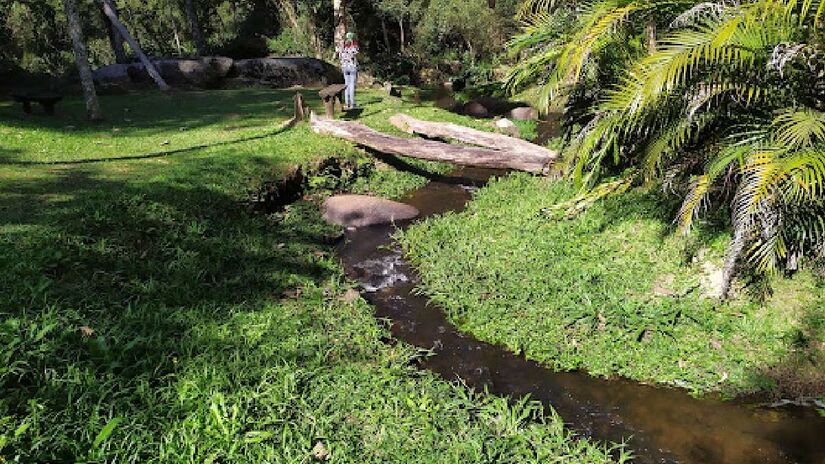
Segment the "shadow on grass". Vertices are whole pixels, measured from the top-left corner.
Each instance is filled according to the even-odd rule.
[[[424,178],[430,181],[435,181],[448,184],[474,186],[480,187],[487,183],[476,178],[441,174],[428,170],[423,167],[413,164],[401,157],[384,153],[369,149],[365,149],[370,155],[392,167],[399,171],[413,174]]]
[[[226,350],[234,344],[232,335],[204,333],[240,314],[251,314],[274,305],[304,285],[321,282],[337,273],[337,266],[322,254],[330,228],[321,222],[314,205],[299,202],[279,217],[253,216],[239,206],[236,198],[204,185],[179,185],[172,183],[133,184],[96,177],[96,171],[73,169],[0,185],[0,309],[0,357],[6,361],[6,369],[0,369],[0,412],[5,416],[22,418],[31,423],[31,433],[23,434],[15,447],[38,462],[77,462],[100,426],[95,423],[99,413],[128,417],[133,430],[153,430],[149,436],[157,439],[186,412],[174,398],[184,373],[208,363],[215,371],[234,360],[220,358],[217,339],[226,338]],[[278,359],[300,365],[302,353],[297,347],[295,352],[283,351]],[[237,378],[227,383],[244,382],[242,374],[227,366],[219,375]],[[208,375],[198,382],[213,382]],[[42,414],[30,409],[37,404]]]
[[[27,161],[13,160],[0,149],[0,165],[25,166],[73,165],[85,164],[101,162],[107,162],[137,160],[157,158],[163,157],[196,151],[204,149],[227,146],[250,141],[261,140],[281,134],[293,127],[286,125],[272,132],[230,140],[192,146],[179,149],[165,151],[161,151],[139,154],[98,158],[89,158],[61,161]],[[10,153],[19,153],[18,149]]]

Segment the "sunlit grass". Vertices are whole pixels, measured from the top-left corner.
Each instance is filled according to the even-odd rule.
[[[0,462],[311,462],[313,452],[334,462],[609,462],[606,448],[568,435],[561,420],[540,405],[475,394],[411,366],[416,353],[408,346],[382,343],[389,332],[343,277],[329,240],[338,231],[320,221],[316,203],[300,201],[278,215],[251,215],[242,204],[249,190],[278,177],[288,168],[332,156],[365,156],[350,144],[314,134],[304,125],[273,135],[276,128],[291,115],[291,91],[249,90],[162,95],[153,93],[102,98],[107,121],[97,126],[84,122],[79,100],[65,101],[56,119],[15,114],[20,110],[0,102],[0,218],[0,451]],[[473,122],[430,108],[383,99],[376,93],[366,93],[365,122],[384,129],[386,115],[400,108],[419,116]],[[384,167],[357,184],[357,189],[394,196],[427,180]],[[86,162],[91,159],[149,154],[144,159]],[[446,166],[426,163],[423,168],[442,172]],[[61,161],[58,165],[32,165],[24,163]]]
[[[718,269],[728,237],[710,230],[686,239],[672,234],[668,207],[657,202],[655,195],[634,192],[599,203],[574,220],[552,220],[541,211],[574,194],[567,183],[517,174],[482,189],[467,211],[412,226],[400,240],[422,273],[425,292],[445,307],[458,326],[487,341],[498,343],[558,370],[584,369],[595,375],[619,375],[643,381],[680,386],[697,393],[716,391],[733,394],[774,388],[778,379],[777,393],[788,397],[825,395],[822,373],[825,360],[821,319],[825,316],[825,294],[810,273],[775,281],[775,295],[764,305],[751,301],[744,292],[737,301],[726,304],[705,296],[703,281],[709,269]]]

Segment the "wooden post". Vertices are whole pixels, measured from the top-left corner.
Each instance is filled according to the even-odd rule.
[[[294,119],[293,117],[294,122],[299,122],[305,120],[305,114],[303,98],[301,93],[296,93],[294,97]]]
[[[161,76],[153,64],[144,53],[138,43],[131,35],[125,27],[120,21],[110,0],[101,0],[104,13],[120,34],[127,42],[143,64],[147,72],[157,84],[160,90],[165,91],[171,89]]]
[[[334,119],[334,97],[328,97],[324,99],[325,114],[328,119]]]

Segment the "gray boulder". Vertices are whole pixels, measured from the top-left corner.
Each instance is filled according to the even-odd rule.
[[[205,88],[211,88],[218,87],[231,69],[233,62],[232,58],[222,57],[203,57],[194,59],[163,59],[153,61],[158,71],[167,83],[173,86],[191,86]],[[141,63],[130,66],[130,73],[133,80],[140,82],[151,81],[150,77]]]
[[[490,116],[488,109],[480,103],[476,101],[471,101],[463,106],[462,110],[463,114],[477,118],[486,118]]]
[[[498,119],[495,123],[495,125],[499,132],[500,132],[511,137],[518,138],[520,137],[520,130],[513,122],[506,118],[501,118],[503,119]]]
[[[419,215],[419,211],[414,207],[406,204],[377,197],[362,195],[336,195],[329,198],[323,203],[323,217],[328,223],[350,227],[359,227],[377,224],[381,224],[411,219]]]
[[[99,68],[93,72],[93,79],[97,85],[104,88],[115,87],[127,88],[131,87],[133,83],[129,73],[130,64],[114,64]]]
[[[330,84],[343,82],[343,76],[340,70],[328,63],[314,58],[304,57],[271,57],[251,59],[236,60],[229,75],[231,77],[277,87],[304,86],[325,86]]]
[[[216,56],[186,59],[160,59],[152,61],[163,79],[171,86],[188,87],[213,88],[219,86],[232,68],[233,59],[225,57]],[[142,63],[134,63],[130,64],[116,64],[102,67],[95,71],[93,76],[97,84],[103,87],[116,87],[127,88],[154,85],[152,80]]]
[[[534,120],[538,119],[538,112],[534,108],[527,106],[520,107],[514,108],[509,112],[509,117],[514,120]]]

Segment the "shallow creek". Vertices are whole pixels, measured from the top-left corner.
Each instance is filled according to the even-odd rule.
[[[634,462],[647,463],[671,462],[690,463],[802,463],[825,464],[825,419],[812,409],[795,407],[769,408],[732,401],[692,398],[683,390],[645,385],[625,379],[599,379],[580,372],[554,372],[497,346],[482,342],[460,331],[449,322],[440,308],[414,292],[418,277],[391,239],[396,227],[406,227],[407,223],[349,230],[338,250],[348,275],[362,285],[365,297],[376,307],[376,317],[390,320],[394,337],[418,347],[432,350],[432,355],[421,361],[422,366],[449,380],[460,379],[473,388],[487,388],[490,393],[516,398],[527,395],[553,407],[574,432],[582,436],[606,442],[628,442],[636,457]],[[401,200],[418,208],[422,217],[463,210],[473,191],[498,171],[464,168],[447,177],[435,180]]]

